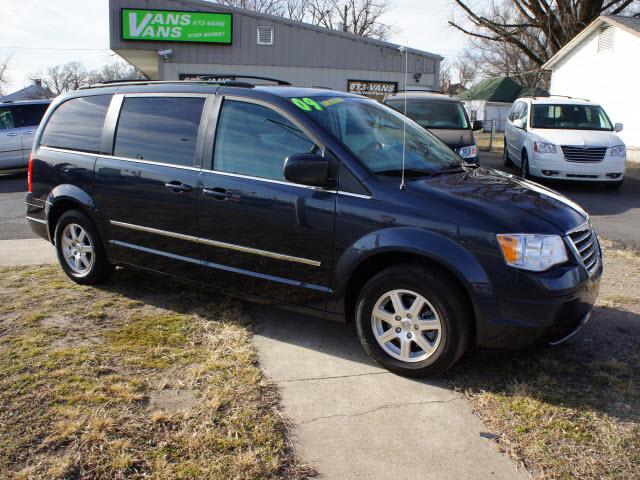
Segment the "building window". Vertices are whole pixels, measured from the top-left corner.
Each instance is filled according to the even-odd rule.
[[[600,28],[599,32],[598,43],[598,52],[609,52],[613,50],[614,40],[614,28],[611,24]]]
[[[257,26],[257,45],[274,45],[274,32],[272,26]]]

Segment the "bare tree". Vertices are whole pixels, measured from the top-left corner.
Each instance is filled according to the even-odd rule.
[[[278,16],[284,16],[285,12],[285,2],[282,0],[218,0],[218,3],[235,7]]]
[[[223,4],[306,22],[316,25],[352,33],[357,35],[381,39],[388,37],[393,28],[379,20],[390,8],[389,0],[219,0]]]
[[[131,64],[115,61],[102,67],[102,68],[89,72],[89,83],[98,83],[107,81],[126,80],[138,80],[147,79],[147,76],[140,70]]]
[[[333,29],[337,29],[352,33],[357,35],[379,39],[385,39],[393,30],[391,26],[380,21],[381,17],[389,11],[390,5],[387,0],[347,0],[343,2],[339,0],[310,0],[309,5],[310,19],[311,23]]]
[[[465,23],[450,21],[450,25],[468,35],[473,41],[473,45],[479,50],[487,50],[480,57],[484,60],[491,59],[489,71],[499,71],[504,75],[524,72],[523,67],[532,70],[539,69],[548,59],[565,45],[577,34],[601,14],[638,14],[638,4],[633,0],[502,0],[491,3],[489,7],[475,8],[464,0],[453,0],[465,14]],[[501,72],[497,61],[500,55],[506,56]]]
[[[475,81],[477,77],[477,68],[471,63],[467,61],[462,57],[458,57],[453,63],[453,69],[457,78],[458,82],[464,87],[468,89]]]
[[[444,92],[448,92],[450,88],[451,84],[451,63],[445,59],[440,64],[438,86],[439,84],[439,91]]]
[[[30,75],[34,78],[40,78],[42,81],[42,85],[46,87],[56,95],[69,91],[78,89],[79,87],[87,85],[91,83],[90,78],[90,73],[86,67],[80,62],[75,61],[62,65],[58,65],[47,68],[44,72]]]
[[[132,65],[122,62],[114,61],[113,63],[107,64],[100,68],[93,70],[88,69],[86,66],[79,62],[71,62],[66,64],[49,67],[43,72],[38,72],[31,75],[32,78],[37,78],[41,80],[43,86],[47,87],[56,95],[69,91],[78,89],[83,86],[106,81],[119,80],[130,80],[143,79],[147,78],[142,72]]]
[[[11,55],[6,55],[1,57],[0,58],[0,96],[4,95],[3,94],[3,87],[9,83],[9,78],[8,73],[10,69]]]

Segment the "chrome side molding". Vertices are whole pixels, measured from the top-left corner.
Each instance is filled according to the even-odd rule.
[[[314,260],[263,250],[204,238],[149,227],[111,220],[110,224],[128,229],[170,237],[205,245],[232,250],[291,262],[304,264],[317,267],[321,266],[321,262]]]

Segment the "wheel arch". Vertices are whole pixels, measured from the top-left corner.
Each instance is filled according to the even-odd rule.
[[[55,243],[55,229],[58,221],[63,213],[71,209],[79,210],[87,216],[102,238],[102,232],[95,220],[94,215],[96,210],[94,201],[86,191],[74,185],[59,185],[51,191],[48,198],[45,210],[47,222],[47,230],[51,243]]]
[[[376,231],[377,243],[384,243],[383,238],[389,237],[394,240],[393,245],[381,245],[378,249],[362,254],[351,262],[350,268],[345,268],[349,253],[345,253],[336,265],[335,274],[337,279],[344,274],[345,281],[336,290],[341,309],[347,321],[352,321],[358,296],[366,283],[372,276],[386,268],[401,263],[418,263],[437,270],[453,282],[458,287],[468,303],[473,316],[472,324],[474,333],[476,329],[475,299],[491,290],[489,278],[473,255],[453,240],[427,231],[414,229],[410,229],[403,235],[396,231],[390,236]],[[416,246],[417,235],[419,235],[421,247]],[[404,243],[398,244],[398,236],[404,239]]]

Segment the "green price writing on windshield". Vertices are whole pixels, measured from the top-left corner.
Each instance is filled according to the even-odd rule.
[[[301,99],[299,98],[295,98],[291,99],[292,103],[301,109],[308,112],[314,109],[318,111],[322,111],[323,107],[318,103],[310,98],[305,97]]]

